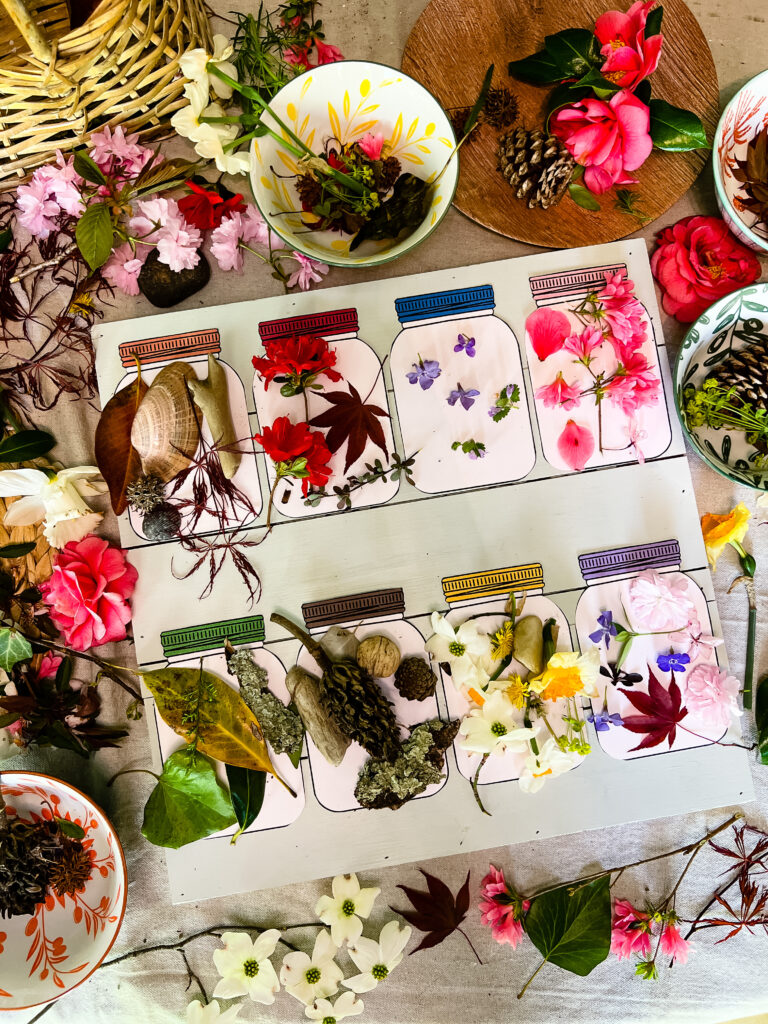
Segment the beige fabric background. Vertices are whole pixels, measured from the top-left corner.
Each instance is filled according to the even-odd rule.
[[[610,959],[583,980],[550,966],[542,971],[521,1003],[514,996],[539,960],[530,942],[515,951],[494,944],[473,910],[466,927],[485,964],[479,966],[463,938],[456,934],[436,949],[408,957],[383,987],[365,997],[364,1021],[370,1024],[499,1024],[516,1021],[538,1024],[612,1022],[719,1022],[768,1010],[767,937],[740,936],[721,947],[705,932],[687,966],[662,971],[656,984],[634,978],[631,965]],[[69,754],[40,752],[5,763],[4,767],[49,770],[88,790],[110,815],[124,844],[130,878],[127,916],[114,952],[120,952],[222,923],[250,923],[267,926],[312,920],[314,903],[327,884],[318,882],[173,908],[169,902],[163,852],[145,842],[138,831],[151,780],[134,774],[107,790],[105,782],[119,768],[149,766],[146,725],[131,722],[131,734],[121,750],[103,753],[86,766]],[[627,862],[683,844],[729,816],[728,808],[674,819],[666,819],[429,862],[428,867],[456,890],[471,868],[474,900],[489,860],[502,867],[523,891],[605,866]],[[98,973],[47,1013],[46,1024],[135,1024],[162,1024],[184,1018],[186,975],[179,955],[148,955]],[[725,103],[743,83],[765,67],[768,45],[766,0],[692,0],[691,5],[711,45]],[[397,66],[408,34],[425,1],[325,0],[322,12],[328,38],[350,58],[370,58]],[[395,276],[528,254],[532,248],[489,233],[452,210],[434,236],[409,256],[371,272],[332,270],[327,279],[328,286],[375,277]],[[729,597],[725,590],[739,569],[734,554],[723,555],[715,582],[728,653],[735,675],[743,675],[746,603],[742,590]],[[69,465],[91,461],[96,412],[79,403],[63,403],[49,422],[60,441],[59,456]],[[280,287],[252,260],[243,276],[219,274],[188,306],[209,305],[277,294]],[[754,508],[754,493],[732,485],[690,456],[699,511],[724,512],[741,499]],[[759,565],[759,616],[756,678],[768,670],[768,637],[764,626],[768,597],[768,530],[755,522],[749,540]],[[383,887],[371,924],[377,928],[388,919],[387,905],[403,906],[396,884],[419,885],[416,864],[368,874],[363,881]],[[693,916],[714,887],[723,862],[713,854],[703,854],[680,894],[680,910]],[[626,877],[619,893],[639,900],[662,896],[682,865],[666,861]],[[696,185],[664,218],[641,233],[652,247],[653,232],[691,213],[716,213],[709,165]],[[243,1021],[275,1022],[304,1020],[301,1004],[283,993],[272,1008],[249,1003],[240,1015]],[[768,769],[754,768],[757,801],[744,808],[749,820],[768,828]],[[216,939],[193,945],[189,956],[211,992],[215,979],[210,958]],[[108,318],[140,317],[155,312],[142,297],[115,302]],[[106,719],[120,720],[124,701],[105,690]],[[681,325],[665,319],[666,341],[673,351],[683,335]],[[217,9],[256,9],[255,0],[217,0]],[[7,1024],[25,1024],[34,1014],[6,1014]],[[309,949],[314,932],[292,934]],[[117,653],[129,663],[132,655],[128,648]]]

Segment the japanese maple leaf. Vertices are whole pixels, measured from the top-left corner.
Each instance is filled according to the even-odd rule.
[[[310,420],[310,425],[323,428],[329,428],[326,437],[326,442],[330,450],[335,453],[347,442],[347,447],[344,471],[347,472],[350,467],[363,453],[369,439],[388,456],[385,437],[380,418],[390,416],[386,411],[377,406],[365,403],[354,386],[349,382],[349,393],[339,391],[327,393],[321,392],[318,396],[331,403],[331,408]]]
[[[718,943],[726,941],[745,929],[752,934],[755,927],[768,927],[768,889],[759,886],[748,878],[741,876],[739,880],[741,903],[738,909],[734,909],[721,895],[716,895],[716,900],[730,916],[726,918],[706,918],[699,921],[699,927],[727,927],[731,929]]]
[[[390,908],[419,930],[427,933],[420,943],[411,953],[436,946],[457,930],[463,935],[473,950],[472,943],[460,927],[465,918],[469,905],[469,890],[470,872],[455,898],[446,884],[436,877],[422,870],[427,883],[428,891],[417,890],[402,885],[398,886],[409,899],[414,909],[405,911]]]
[[[734,860],[736,864],[730,864],[721,874],[735,868],[747,876],[753,868],[760,867],[764,873],[767,869],[765,862],[768,857],[768,835],[760,829],[754,826],[746,824],[739,826],[733,826],[735,850],[718,844],[711,840],[709,846],[721,855]],[[751,850],[747,849],[747,835],[757,837]]]
[[[624,691],[625,698],[642,714],[638,715],[623,716],[623,726],[632,733],[646,734],[643,740],[631,750],[647,749],[659,745],[666,739],[671,749],[675,739],[677,725],[688,713],[687,709],[682,707],[681,691],[673,678],[667,690],[649,670],[649,680],[648,693]]]

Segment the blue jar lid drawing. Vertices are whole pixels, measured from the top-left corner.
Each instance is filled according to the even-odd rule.
[[[479,286],[412,296],[394,300],[399,322],[403,324],[415,321],[442,317],[448,314],[457,314],[494,309],[495,301],[493,288],[490,284]]]
[[[161,632],[160,638],[165,658],[204,651],[224,646],[225,639],[235,646],[251,643],[263,642],[265,638],[264,618],[261,614]]]

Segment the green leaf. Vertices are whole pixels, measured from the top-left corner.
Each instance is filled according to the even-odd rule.
[[[580,77],[584,75],[599,62],[600,54],[598,41],[591,30],[572,28],[545,37],[545,50],[561,72],[561,78]]]
[[[651,10],[647,18],[644,36],[647,38],[660,33],[663,16],[663,6],[657,6]]]
[[[83,828],[75,822],[65,818],[56,817],[55,820],[62,834],[71,839],[80,840],[85,837],[85,832]]]
[[[219,783],[212,765],[202,754],[192,754],[185,748],[169,756],[165,762],[162,773],[145,806],[141,833],[153,845],[176,849],[226,828],[237,820],[226,789]]]
[[[86,181],[93,184],[103,185],[107,185],[107,179],[101,170],[92,158],[83,150],[77,150],[74,155],[74,170]]]
[[[68,690],[73,670],[73,662],[71,658],[67,656],[62,659],[58,667],[55,678],[55,684],[58,691],[63,692]]]
[[[562,80],[563,75],[559,68],[546,51],[542,50],[527,57],[509,62],[508,69],[509,75],[535,85],[551,84]]]
[[[47,432],[36,430],[23,430],[7,436],[0,443],[0,462],[21,462],[40,457],[48,453],[55,445],[55,438]]]
[[[239,827],[238,831],[232,837],[231,844],[234,845],[239,837],[253,822],[261,811],[264,797],[266,778],[266,772],[241,768],[227,764],[226,771],[229,784],[231,801]]]
[[[4,714],[0,714],[0,728],[4,728],[15,723],[20,717],[18,712],[9,712]]]
[[[675,107],[660,99],[651,99],[650,104],[650,134],[655,147],[667,151],[685,151],[703,148],[710,148],[706,138],[706,134],[701,121],[693,112]]]
[[[621,668],[629,653],[634,639],[634,634],[631,634],[628,639],[624,640],[620,649],[615,665],[617,670]]]
[[[578,205],[586,210],[595,211],[600,211],[600,206],[594,195],[585,187],[577,183],[571,182],[568,187],[570,198]]]
[[[639,100],[647,106],[650,102],[651,96],[651,84],[649,79],[645,79],[639,83],[634,92],[635,98]]]
[[[548,96],[545,106],[545,125],[548,129],[549,120],[554,112],[562,107],[577,103],[591,94],[591,89],[587,87],[579,87],[574,83],[563,83],[555,87]]]
[[[31,658],[33,654],[32,648],[26,637],[16,630],[6,627],[0,627],[0,667],[8,673],[17,662]]]
[[[13,235],[11,229],[7,229],[0,231],[0,253],[4,252],[8,249],[13,238]]]
[[[620,90],[620,86],[603,77],[598,68],[592,67],[579,81],[575,83],[575,87],[586,87],[592,90],[597,97],[602,99],[608,98]]]
[[[768,765],[768,673],[760,679],[757,685],[755,695],[755,719],[758,748],[762,765]]]
[[[610,878],[606,876],[581,887],[571,895],[568,884],[534,899],[525,920],[525,930],[545,960],[579,976],[585,976],[607,958],[610,949],[611,919]]]
[[[487,70],[477,98],[468,116],[463,128],[463,136],[468,135],[475,125],[482,110],[485,105],[490,88],[495,66],[492,63]]]
[[[36,545],[36,541],[13,543],[0,546],[0,558],[7,558],[9,559],[21,557],[33,551]]]
[[[76,229],[76,241],[82,255],[92,270],[96,270],[106,262],[111,252],[114,238],[114,228],[109,209],[105,203],[95,203],[88,207],[78,222]]]

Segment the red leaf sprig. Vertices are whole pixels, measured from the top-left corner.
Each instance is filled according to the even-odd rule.
[[[630,750],[648,749],[659,745],[667,740],[670,750],[673,745],[676,734],[676,727],[689,712],[682,705],[682,695],[679,687],[673,678],[667,690],[649,669],[649,680],[648,693],[632,691],[624,691],[624,695],[641,714],[637,715],[623,716],[623,725],[628,731],[638,734],[645,734],[643,740]]]
[[[431,948],[441,943],[455,931],[459,931],[464,937],[480,963],[482,963],[470,939],[460,926],[466,917],[470,900],[469,889],[470,871],[455,898],[445,883],[435,876],[422,870],[427,883],[428,891],[417,890],[403,885],[398,886],[409,899],[414,909],[403,911],[392,907],[391,909],[420,931],[427,933],[417,947],[411,951],[411,955],[419,950]]]

